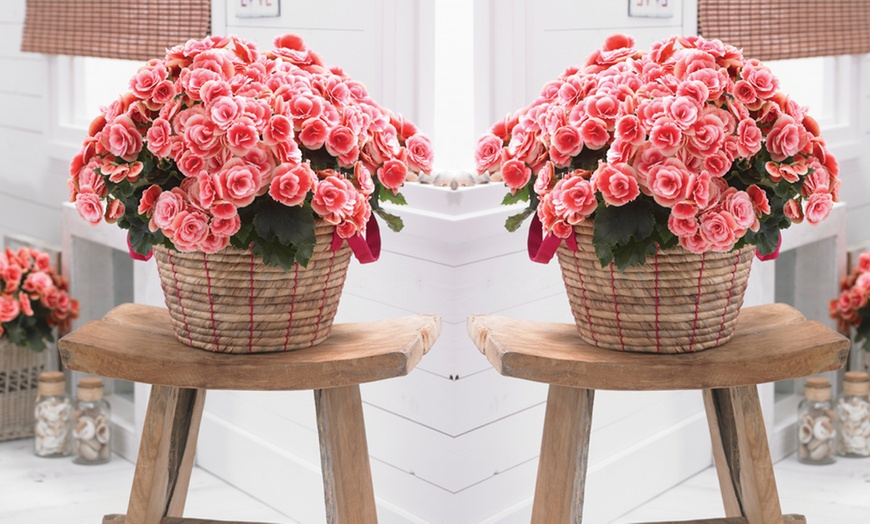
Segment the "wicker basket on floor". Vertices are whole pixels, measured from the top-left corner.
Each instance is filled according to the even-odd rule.
[[[661,353],[679,353],[703,350],[723,344],[731,339],[743,299],[755,250],[751,247],[729,253],[694,254],[680,247],[661,252],[647,259],[647,264],[620,272],[612,265],[601,269],[592,244],[592,225],[584,223],[575,227],[578,250],[574,251],[562,245],[557,252],[571,307],[581,338],[587,342],[603,348],[627,351]]]
[[[28,348],[18,346],[5,339],[0,339],[0,441],[31,437],[34,433],[34,409],[39,376],[44,369],[45,353],[35,352]]]
[[[287,272],[280,268],[265,265],[260,258],[249,252],[229,247],[216,254],[205,254],[201,252],[183,253],[156,246],[154,251],[170,317],[178,340],[193,347],[216,352],[239,353],[272,352],[304,348],[318,344],[328,337],[338,306],[352,251],[345,245],[337,251],[330,250],[334,228],[326,223],[318,222],[315,229],[317,240],[315,250],[307,268],[296,265]]]

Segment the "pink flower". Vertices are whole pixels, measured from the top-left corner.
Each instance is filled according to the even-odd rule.
[[[596,209],[597,205],[594,188],[588,180],[578,176],[573,176],[559,180],[550,194],[553,204],[555,215],[571,225],[579,224]]]
[[[649,140],[651,144],[662,152],[666,156],[670,156],[676,153],[680,146],[682,138],[682,132],[679,127],[671,120],[666,117],[657,119],[652,128],[649,135]]]
[[[501,173],[505,184],[510,188],[512,193],[516,193],[516,191],[524,187],[529,181],[531,177],[531,169],[524,163],[518,160],[513,159],[504,162],[501,168]]]
[[[156,118],[153,122],[146,135],[147,143],[147,149],[152,153],[159,158],[165,158],[171,155],[171,139],[172,135],[170,123],[166,120],[161,118]]]
[[[408,155],[408,162],[411,168],[417,171],[428,173],[432,171],[433,155],[433,151],[431,141],[429,138],[421,134],[415,134],[407,139],[405,145]]]
[[[293,139],[293,125],[292,121],[283,115],[273,115],[270,119],[263,133],[263,143],[266,145],[274,145],[280,142],[285,142]]]
[[[238,215],[238,212],[236,206],[230,202],[225,200],[215,200],[210,207],[210,211],[213,216],[217,218],[229,219]]]
[[[222,146],[220,138],[221,136],[220,130],[213,122],[202,115],[198,114],[194,114],[185,121],[184,134],[185,143],[192,154],[205,158],[215,155],[219,152]]]
[[[36,293],[40,295],[45,295],[55,286],[50,275],[43,271],[36,271],[29,274],[23,283],[22,288],[29,293]]]
[[[233,159],[226,163],[217,176],[217,192],[220,199],[226,200],[238,207],[248,206],[254,199],[261,185],[262,177],[258,169],[252,169],[251,165],[241,159]]]
[[[319,117],[323,112],[323,103],[322,98],[309,94],[302,93],[296,96],[289,102],[288,109],[291,117],[296,125],[299,125],[307,119]]]
[[[620,206],[634,200],[640,193],[637,182],[635,170],[630,165],[623,163],[612,164],[602,163],[592,176],[592,184],[601,194],[608,205]]]
[[[177,188],[170,191],[161,192],[154,205],[154,209],[149,226],[152,232],[161,229],[165,232],[169,231],[173,223],[180,212],[185,209],[184,193]]]
[[[20,301],[4,297],[0,297],[0,322],[9,322],[17,318],[21,311],[19,302]]]
[[[178,170],[187,177],[194,177],[196,176],[205,169],[205,159],[202,157],[197,155],[190,151],[185,151],[177,160]]]
[[[178,250],[184,252],[196,251],[200,242],[205,236],[208,231],[208,225],[207,216],[203,213],[199,211],[189,211],[185,210],[178,213],[173,222],[172,227],[174,234],[172,238],[173,243]]]
[[[164,80],[156,85],[151,93],[151,102],[148,106],[161,106],[171,101],[176,94],[176,85],[168,80]]]
[[[691,128],[699,118],[700,112],[698,103],[689,97],[677,97],[668,104],[666,104],[666,114],[683,132]]]
[[[726,252],[731,250],[736,242],[737,238],[735,232],[738,226],[733,216],[728,211],[708,211],[700,216],[700,233],[704,239],[710,246],[710,250],[718,252]]]
[[[196,183],[194,187],[196,188],[196,198],[203,209],[207,209],[211,206],[215,199],[217,194],[217,190],[216,183],[212,175],[210,175],[206,172],[201,172],[196,178]]]
[[[533,188],[536,194],[542,196],[549,193],[551,185],[555,177],[555,168],[552,162],[547,162],[539,171],[535,182]]]
[[[351,129],[345,126],[335,126],[328,133],[325,144],[326,148],[330,155],[337,157],[349,153],[352,149],[358,145],[358,139]]]
[[[217,127],[225,131],[232,125],[235,120],[241,116],[244,110],[244,102],[240,99],[235,98],[231,96],[224,96],[218,98],[211,103],[209,113],[211,119]]]
[[[772,160],[780,162],[802,150],[808,141],[806,130],[790,116],[781,114],[768,134],[766,140],[766,146],[771,155]]]
[[[344,178],[337,176],[330,176],[318,182],[311,204],[313,210],[326,221],[333,225],[337,225],[347,218],[353,215],[354,207],[359,194],[350,182]]]
[[[690,176],[689,187],[687,197],[694,202],[697,207],[703,209],[707,208],[715,199],[715,192],[711,174],[705,170],[700,175]],[[678,202],[675,206],[680,204]]]
[[[140,68],[134,77],[130,80],[129,85],[132,92],[140,99],[147,99],[151,97],[154,90],[167,76],[167,70],[161,65],[155,66],[147,66]]]
[[[771,98],[777,90],[779,86],[779,82],[767,68],[762,66],[754,66],[748,64],[743,70],[743,77],[755,90],[759,98],[767,99]]]
[[[704,169],[709,172],[712,177],[721,177],[728,173],[732,165],[732,161],[728,158],[724,152],[720,150],[704,158],[703,163]]]
[[[135,160],[142,148],[143,143],[142,136],[131,118],[126,115],[119,115],[112,120],[100,133],[101,143],[106,150],[115,155],[129,162]]]
[[[723,146],[725,139],[725,130],[722,121],[714,115],[708,114],[701,118],[692,129],[693,133],[688,136],[687,149],[691,154],[702,158],[713,154]]]
[[[665,207],[671,207],[678,202],[686,199],[691,188],[690,183],[690,176],[684,165],[676,159],[667,159],[661,164],[653,166],[649,171],[648,186],[656,202]]]
[[[91,192],[77,194],[75,201],[75,206],[80,216],[92,224],[96,224],[100,222],[103,216],[103,210],[100,199],[95,193]]]
[[[582,150],[583,142],[579,130],[572,126],[568,125],[557,128],[551,139],[551,146],[564,155],[569,157],[576,156]]]
[[[593,150],[598,150],[605,146],[611,137],[607,129],[606,123],[602,120],[598,118],[589,118],[580,125],[579,132],[585,146]]]
[[[144,191],[140,199],[140,202],[137,211],[140,215],[144,215],[149,218],[152,216],[157,199],[163,190],[157,184],[152,184],[148,189]]]
[[[703,237],[699,229],[691,236],[685,236],[679,237],[679,244],[685,249],[693,253],[700,254],[707,252],[710,248],[709,244]]]
[[[324,121],[318,118],[311,118],[303,121],[298,137],[303,146],[311,151],[316,150],[323,146],[329,133],[329,129]]]
[[[797,200],[787,200],[784,205],[783,210],[784,214],[793,223],[798,224],[802,222],[804,218],[803,210],[799,201]]]
[[[276,201],[288,206],[297,206],[303,203],[309,191],[311,191],[316,181],[316,176],[307,163],[296,166],[289,164],[280,164],[273,172],[273,176],[269,191],[269,195]]]
[[[723,209],[732,215],[739,229],[751,229],[756,232],[759,227],[759,222],[755,211],[755,207],[749,194],[743,191],[739,191],[733,188],[729,188],[722,196],[722,205]]]
[[[672,209],[672,214],[669,216],[668,225],[669,230],[675,235],[679,237],[692,237],[698,232],[699,228],[698,220],[695,216],[681,218],[676,216]]]
[[[645,140],[646,136],[644,131],[641,126],[639,119],[634,115],[629,114],[621,117],[616,123],[615,134],[616,138],[636,146],[641,145]]]
[[[23,271],[21,267],[14,262],[3,270],[2,275],[5,285],[4,291],[7,293],[13,293],[20,284],[23,273]]]
[[[226,137],[227,144],[230,150],[234,155],[243,156],[256,147],[259,141],[259,134],[256,127],[251,119],[243,116],[231,124],[227,130]]]
[[[748,105],[753,104],[757,101],[757,94],[755,88],[748,82],[744,80],[740,80],[734,84],[733,91],[733,95],[738,101]]]
[[[761,131],[752,119],[747,118],[740,121],[737,128],[738,137],[737,146],[738,155],[744,158],[749,158],[756,154],[761,148],[761,144],[763,136]]]
[[[757,215],[759,217],[763,215],[770,214],[771,210],[766,192],[758,186],[753,184],[747,188],[747,193],[752,201]]]
[[[211,230],[216,236],[230,237],[238,232],[241,226],[241,222],[239,216],[236,214],[226,218],[215,216],[211,218],[210,225]]]
[[[817,224],[829,215],[833,206],[833,200],[831,194],[828,193],[816,192],[809,197],[805,213],[807,221],[812,224]]]
[[[109,203],[106,208],[105,217],[106,222],[112,224],[116,223],[125,213],[125,207],[122,201],[117,199],[112,199]]]
[[[199,249],[205,253],[211,254],[220,252],[229,245],[229,236],[216,235],[213,230],[209,230],[199,243]]]
[[[396,194],[397,190],[403,184],[408,173],[407,167],[405,163],[399,160],[387,160],[377,171],[377,175],[378,179],[384,187],[392,190],[393,194]]]

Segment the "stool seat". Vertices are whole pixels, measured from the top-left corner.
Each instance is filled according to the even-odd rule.
[[[441,319],[434,315],[416,315],[378,322],[334,325],[329,339],[314,347],[285,352],[243,355],[213,353],[189,347],[176,340],[166,309],[130,303],[113,309],[103,319],[89,323],[62,338],[58,344],[64,364],[70,369],[104,376],[152,384],[128,507],[126,515],[105,515],[103,524],[206,524],[220,521],[182,518],[207,389],[260,390],[313,390],[320,446],[326,515],[328,524],[377,523],[377,519],[359,385],[366,382],[401,376],[411,371],[440,335]]]
[[[589,443],[595,390],[653,390],[698,389],[702,391],[726,518],[695,520],[692,524],[777,524],[806,522],[802,515],[782,515],[756,384],[796,378],[840,368],[845,364],[850,346],[849,339],[806,317],[787,305],[773,304],[741,310],[733,339],[718,347],[694,353],[676,354],[631,353],[598,348],[581,341],[574,324],[537,323],[491,315],[470,316],[467,323],[468,334],[500,374],[550,384],[546,410],[532,516],[532,524],[581,523]]]
[[[98,375],[151,384],[202,389],[243,390],[298,390],[330,388],[363,383],[406,375],[420,360],[440,334],[440,319],[434,315],[416,315],[369,323],[334,324],[329,339],[314,347],[283,352],[249,354],[221,354],[193,348],[178,341],[170,323],[169,314],[165,308],[136,304],[126,304],[116,307],[100,320],[90,322],[62,339],[59,346],[63,361],[68,368]]]
[[[467,327],[470,336],[497,371],[506,376],[570,387],[606,390],[676,390],[717,388],[752,385],[796,378],[837,369],[845,365],[850,345],[849,340],[818,322],[808,320],[796,309],[784,304],[769,304],[741,310],[733,339],[722,346],[694,353],[670,354],[632,353],[599,348],[581,341],[574,324],[532,322],[493,315],[474,315],[469,317]]]

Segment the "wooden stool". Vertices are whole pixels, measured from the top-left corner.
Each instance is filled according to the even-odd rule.
[[[491,315],[470,316],[467,330],[477,346],[501,374],[550,384],[531,522],[552,524],[581,522],[594,390],[669,390],[702,389],[725,510],[728,518],[691,521],[700,524],[775,524],[806,521],[800,515],[782,515],[756,385],[838,369],[845,364],[851,341],[817,322],[806,320],[798,311],[786,305],[776,304],[743,309],[734,338],[723,346],[700,352],[674,355],[641,354],[601,349],[581,341],[573,324],[536,323]]]
[[[71,369],[108,377],[153,384],[126,515],[107,515],[102,522],[137,524],[219,522],[211,520],[182,519],[206,390],[211,389],[248,390],[314,390],[327,516],[330,523],[377,523],[359,384],[408,374],[430,348],[440,333],[441,322],[438,316],[417,315],[379,322],[335,325],[329,339],[316,347],[285,352],[244,355],[218,354],[192,348],[177,342],[165,308],[130,304],[115,308],[101,320],[89,323],[60,340],[59,345],[64,364]]]

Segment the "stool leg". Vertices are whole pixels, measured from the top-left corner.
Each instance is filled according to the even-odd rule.
[[[126,518],[128,524],[148,524],[159,521],[164,516],[181,517],[185,503],[205,397],[205,390],[201,390],[154,385],[151,390]]]
[[[714,458],[727,517],[746,517],[748,524],[780,524],[783,520],[757,389],[755,385],[704,390],[704,402],[711,434]]]
[[[581,523],[582,515],[588,450],[594,394],[594,390],[550,385],[547,404],[532,516],[532,523]]]
[[[329,524],[364,523],[376,523],[377,519],[359,385],[314,390],[321,455],[321,459],[327,519]]]

